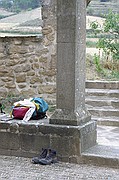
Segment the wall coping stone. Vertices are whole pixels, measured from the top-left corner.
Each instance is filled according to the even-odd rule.
[[[10,35],[6,34],[2,34],[1,36],[0,34],[0,38],[5,38],[5,37],[9,38],[13,38],[20,37],[18,38],[22,37],[20,38],[25,37],[33,37],[40,38],[44,35],[40,34],[31,34],[33,35],[29,34],[24,35],[23,33],[23,35],[17,34],[8,34]]]

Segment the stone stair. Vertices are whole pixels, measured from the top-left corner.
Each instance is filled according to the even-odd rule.
[[[106,82],[98,81],[87,81],[86,84],[86,106],[92,116],[92,119],[96,121],[98,125],[119,126],[119,82],[117,81],[113,82],[109,82],[105,81]]]
[[[98,0],[95,0],[91,1],[88,7],[88,8],[92,9],[92,14],[96,16],[99,16],[103,14],[107,14],[109,11],[110,8],[114,13],[119,13],[119,7],[118,9],[119,5],[119,1],[117,0],[110,1],[106,2],[102,2]]]
[[[82,153],[82,163],[91,164],[95,165],[112,167],[119,168],[119,82],[116,81],[114,82],[91,81],[87,81],[86,84],[86,104],[87,108],[92,115],[92,119],[93,119],[98,122],[97,123],[97,144],[94,146],[86,150],[86,151]]]
[[[97,144],[94,146],[88,149],[84,152],[82,154],[82,163],[91,164],[101,166],[105,166],[119,168],[119,127],[113,126],[99,126],[98,124],[97,129]]]

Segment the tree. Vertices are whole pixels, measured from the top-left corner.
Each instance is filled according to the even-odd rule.
[[[104,17],[106,18],[102,28],[100,32],[103,36],[103,38],[99,38],[99,40],[97,44],[98,49],[99,48],[102,48],[104,52],[108,55],[111,53],[114,60],[119,60],[119,14],[116,14],[114,13],[110,10],[108,14]],[[97,32],[98,24],[94,24],[96,23],[94,21],[91,25],[91,27],[96,34]]]
[[[92,22],[90,25],[95,35],[95,37],[99,38],[98,42],[97,43],[97,48],[99,48],[99,55],[95,54],[93,58],[94,62],[95,66],[96,64],[96,69],[101,76],[108,78],[114,78],[119,79],[119,14],[114,13],[110,10],[108,14],[106,15],[105,16],[105,20],[102,26],[101,26],[96,22]],[[100,50],[104,50],[103,51],[102,55],[100,55]]]

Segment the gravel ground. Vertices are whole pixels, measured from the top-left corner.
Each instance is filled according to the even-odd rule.
[[[0,156],[0,180],[95,180],[118,180],[119,178],[119,170],[117,169],[110,168],[104,167],[100,167],[89,165],[79,165],[75,164],[63,163],[60,162],[55,164],[43,166],[44,165],[33,164],[31,163],[31,159],[27,158],[18,157],[8,156]]]

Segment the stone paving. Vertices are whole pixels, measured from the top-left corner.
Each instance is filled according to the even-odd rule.
[[[109,146],[111,145],[111,147],[115,147],[115,146],[119,148],[119,127],[115,126],[98,126],[97,129],[97,141],[100,145],[104,145]]]
[[[0,156],[0,180],[95,180],[118,180],[119,178],[119,170],[117,169],[110,168],[104,167],[100,167],[89,165],[79,165],[75,164],[63,163],[60,162],[55,164],[43,166],[44,165],[33,164],[31,163],[31,159],[27,158],[18,157],[14,157]]]

